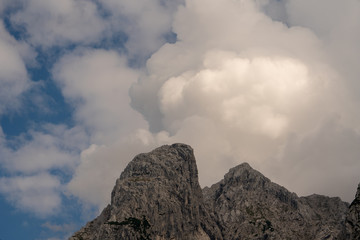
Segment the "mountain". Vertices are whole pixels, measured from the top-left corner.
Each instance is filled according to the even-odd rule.
[[[204,205],[202,191],[199,184],[197,167],[192,147],[182,144],[175,144],[170,146],[163,146],[154,150],[150,153],[137,155],[127,166],[116,183],[111,196],[111,204],[106,207],[98,218],[88,224],[70,239],[96,239],[100,240],[109,239],[190,239],[222,239],[219,227],[211,217]]]
[[[184,144],[174,144],[160,147],[148,153],[139,154],[131,161],[117,180],[111,195],[111,203],[102,212],[99,216],[73,235],[69,240],[109,240],[126,239],[157,240],[168,239],[205,240],[212,239],[216,240],[249,239],[255,240],[268,239],[312,239],[316,240],[325,239],[359,239],[360,190],[358,189],[355,200],[350,206],[339,198],[334,198],[318,195],[300,197],[281,186],[271,181],[259,172],[253,169],[246,162],[231,169],[220,182],[201,190],[198,180],[198,173],[193,149],[189,146]]]
[[[224,239],[302,239],[306,240],[313,239],[345,239],[345,219],[348,208],[347,203],[341,201],[340,198],[333,198],[317,195],[313,195],[299,198],[295,193],[291,193],[283,187],[272,182],[259,172],[251,168],[249,164],[243,163],[236,167],[231,169],[225,176],[223,180],[209,188],[204,189],[205,202],[210,212],[214,213],[214,218],[218,223]]]
[[[354,201],[350,204],[349,211],[348,215],[346,219],[347,235],[347,239],[360,240],[360,183],[358,186],[356,195]]]

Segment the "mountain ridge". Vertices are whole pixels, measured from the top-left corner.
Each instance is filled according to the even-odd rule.
[[[209,187],[201,189],[198,180],[198,173],[193,149],[188,145],[178,143],[159,147],[150,152],[137,155],[128,165],[121,174],[117,181],[111,194],[111,202],[100,215],[73,235],[69,240],[92,239],[142,239],[146,240],[179,239],[192,239],[196,240],[219,239],[252,239],[256,240],[267,239],[359,239],[359,222],[360,184],[354,202],[350,205],[339,198],[332,198],[316,194],[305,197],[299,197],[285,188],[273,182],[262,174],[254,169],[246,162],[230,169],[223,179]]]

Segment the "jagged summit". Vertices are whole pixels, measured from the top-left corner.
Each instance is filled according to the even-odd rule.
[[[244,162],[230,169],[226,175],[224,177],[226,178],[231,176],[234,177],[243,175],[243,172],[248,171],[256,171],[248,164],[250,163]],[[260,172],[259,174],[261,174]]]
[[[98,218],[88,224],[71,238],[72,239],[146,239],[222,239],[218,226],[210,216],[203,204],[203,196],[198,180],[198,173],[193,150],[190,146],[183,144],[174,144],[160,147],[150,152],[137,155],[127,166],[117,181],[112,193],[111,203],[101,214]]]
[[[291,193],[285,188],[275,183],[253,168],[247,162],[230,169],[226,175],[225,173],[224,179],[208,188],[204,188],[203,192],[206,205],[219,225],[224,239],[301,239],[305,240],[310,239],[345,239],[345,219],[348,205],[339,198],[331,198],[319,195],[314,195],[299,198],[295,193]]]
[[[264,184],[269,182],[271,181],[262,174],[256,170],[252,168],[247,162],[240,164],[237,166],[230,169],[228,173],[225,174],[224,179],[223,181],[227,183],[229,182],[234,183],[237,185],[242,184],[247,186],[248,187],[260,187],[264,186]]]
[[[128,165],[124,170],[120,177],[119,181],[138,177],[149,178],[168,178],[175,177],[187,179],[191,180],[193,182],[197,183],[198,179],[198,173],[194,156],[193,149],[188,145],[178,143],[171,145],[165,145],[158,148],[148,153],[143,153],[136,156]]]
[[[254,170],[250,165],[249,163],[245,162],[242,163],[236,166],[229,169],[229,172],[236,171],[238,169],[247,169],[251,170],[250,169]]]
[[[300,197],[268,179],[262,174],[254,169],[247,163],[243,163],[229,170],[222,180],[208,188],[201,190],[198,180],[198,173],[193,149],[189,145],[177,143],[160,147],[150,152],[137,155],[128,165],[121,174],[112,191],[111,204],[104,209],[100,216],[90,222],[73,236],[71,240],[89,239],[108,240],[126,239],[133,240],[137,239],[148,240],[176,239],[203,240],[207,239],[224,240],[246,239],[250,240],[281,239],[319,240],[326,239],[344,239],[359,240],[360,184],[355,199],[348,210],[348,205],[339,198],[332,198],[315,194],[307,197]]]

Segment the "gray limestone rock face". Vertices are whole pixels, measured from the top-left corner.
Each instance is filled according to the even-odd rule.
[[[346,232],[345,223],[346,215],[348,211],[348,204],[342,201],[337,197],[330,197],[314,194],[309,196],[300,198],[299,201],[301,208],[300,212],[304,217],[308,225],[304,230],[312,233],[313,239],[346,239]]]
[[[93,239],[103,240],[128,239],[153,239],[182,239],[195,240],[222,239],[221,233],[217,225],[212,219],[204,206],[202,192],[198,180],[198,173],[193,150],[190,146],[182,144],[174,144],[160,147],[149,153],[137,155],[127,166],[116,183],[111,196],[111,204],[106,207],[98,218],[90,222],[73,236],[70,240]]]
[[[281,186],[271,181],[259,172],[253,169],[246,163],[241,164],[229,170],[222,181],[201,190],[199,185],[197,168],[193,150],[190,146],[183,144],[175,144],[160,147],[148,153],[139,154],[131,161],[117,180],[111,195],[111,202],[100,215],[72,236],[69,240],[116,240],[120,239],[133,240],[163,240],[167,239],[186,240],[264,240],[268,239],[295,240],[360,240],[360,183],[355,199],[350,206],[339,198],[332,198],[315,194],[305,197],[300,197]]]
[[[346,219],[347,237],[347,239],[352,240],[360,240],[360,183],[359,183],[355,197],[354,201],[350,204],[349,211],[348,215]]]
[[[204,197],[206,205],[213,214],[213,219],[218,222],[219,226],[222,231],[223,238],[228,240],[237,239],[284,239],[301,239],[305,240],[326,239],[345,239],[345,233],[344,222],[347,209],[347,204],[343,202],[338,198],[332,198],[316,195],[300,198],[297,195],[274,183],[257,171],[251,168],[248,163],[244,163],[232,169],[225,175],[223,180],[209,188],[203,189]]]

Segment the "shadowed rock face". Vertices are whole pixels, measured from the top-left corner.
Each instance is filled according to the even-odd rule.
[[[112,193],[111,202],[96,219],[90,222],[73,236],[70,240],[81,239],[142,239],[146,240],[175,239],[201,240],[206,239],[223,239],[227,240],[238,239],[310,239],[314,240],[327,239],[359,239],[359,229],[360,189],[350,207],[350,211],[347,218],[348,204],[337,198],[331,198],[315,194],[307,197],[301,197],[272,182],[259,172],[251,168],[249,164],[245,163],[231,169],[221,181],[208,188],[201,189],[198,182],[198,174],[193,150],[190,146],[183,144],[174,144],[160,147],[149,153],[137,155],[127,166],[117,181]]]
[[[347,235],[347,239],[352,240],[360,240],[360,185],[359,183],[357,190],[354,201],[350,204],[349,211],[346,221]]]
[[[177,239],[222,239],[220,231],[218,227],[204,207],[203,202],[202,191],[199,185],[197,168],[192,147],[182,144],[175,144],[170,146],[162,146],[149,153],[136,156],[128,165],[117,181],[112,193],[111,204],[105,208],[101,215],[74,235],[71,239]],[[146,219],[150,226],[144,233],[133,228],[130,224],[124,225],[124,221],[129,218],[141,220]],[[110,222],[114,224],[106,224]]]

